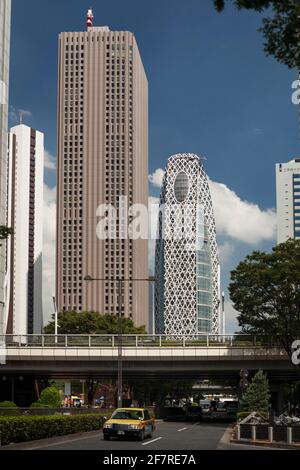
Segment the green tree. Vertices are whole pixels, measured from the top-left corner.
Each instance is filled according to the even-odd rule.
[[[300,23],[300,0],[234,0],[233,3],[239,10],[245,9],[260,12],[266,11],[272,16],[263,19],[262,27],[258,30],[263,33],[265,42],[264,47],[265,53],[274,57],[280,62],[286,65],[290,68],[300,68],[300,50],[299,45]],[[215,8],[220,12],[224,10],[226,4],[226,0],[214,0]]]
[[[1,241],[9,239],[7,238],[15,233],[14,232],[12,228],[9,228],[5,226],[0,226],[0,248],[2,245]]]
[[[119,330],[119,318],[116,316],[107,314],[101,315],[96,312],[63,312],[58,314],[59,334],[118,334]],[[122,334],[145,334],[146,332],[145,327],[136,327],[131,319],[122,317],[120,323]],[[54,315],[52,315],[53,320],[44,328],[44,334],[54,334],[55,330]]]
[[[256,412],[263,411],[268,411],[269,407],[270,397],[268,380],[266,376],[260,369],[253,378],[251,383],[246,390],[243,395],[241,401],[241,405],[243,410],[251,412],[256,411]]]
[[[245,258],[231,274],[231,282],[229,288],[230,296],[235,308],[239,313],[238,320],[243,332],[277,339],[280,344],[291,358],[293,341],[300,338],[300,240],[289,240],[277,246],[269,253],[256,251]]]
[[[59,408],[61,404],[61,400],[59,392],[56,387],[51,386],[53,387],[48,387],[41,392],[40,398],[38,401],[41,405],[45,405],[51,408]]]

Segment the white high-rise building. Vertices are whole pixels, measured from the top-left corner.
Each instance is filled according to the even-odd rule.
[[[159,230],[156,251],[155,324],[156,333],[179,338],[201,334],[222,334],[221,306],[220,297],[220,274],[214,214],[208,180],[204,170],[201,158],[193,154],[179,154],[169,158],[161,192],[159,220]]]
[[[285,163],[276,164],[276,185],[277,207],[277,242],[282,243],[290,239],[300,239],[300,157]]]
[[[43,185],[44,151],[44,134],[24,125],[19,125],[11,129],[9,137],[8,186],[8,202],[7,225],[13,228],[15,234],[10,237],[7,246],[7,269],[5,289],[6,293],[6,315],[5,330],[7,334],[25,335],[41,333],[43,316],[42,307],[42,254],[43,232]]]
[[[11,0],[0,0],[0,226],[6,226],[7,188],[7,146],[8,124],[8,100],[9,78],[10,37],[11,5]],[[4,324],[5,296],[4,287],[6,267],[6,243],[2,240],[0,250],[0,334],[4,333]]]

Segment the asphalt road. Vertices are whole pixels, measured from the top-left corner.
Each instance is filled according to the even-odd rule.
[[[102,450],[108,451],[121,450],[145,450],[149,451],[162,450],[217,450],[215,449],[233,450],[250,449],[257,450],[263,448],[254,446],[233,444],[229,443],[230,435],[230,426],[226,423],[195,423],[157,422],[157,427],[151,439],[147,439],[142,442],[130,440],[116,440],[104,441],[102,431],[83,434],[79,435],[55,438],[23,444],[20,444],[6,447],[7,450]]]

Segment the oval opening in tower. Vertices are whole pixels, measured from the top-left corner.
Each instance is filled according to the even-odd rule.
[[[176,200],[181,203],[185,201],[188,195],[189,189],[189,179],[186,173],[184,172],[180,172],[177,176],[175,180],[174,187],[174,192]]]

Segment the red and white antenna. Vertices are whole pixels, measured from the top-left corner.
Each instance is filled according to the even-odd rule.
[[[93,10],[91,9],[89,9],[87,15],[87,27],[89,28],[93,27],[93,23],[94,17]]]

